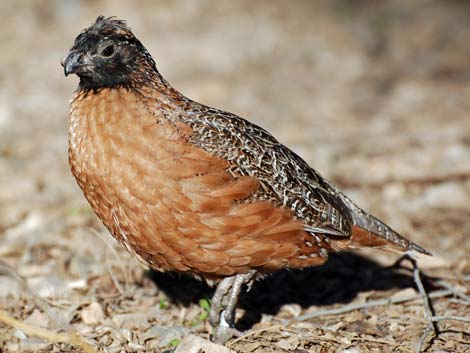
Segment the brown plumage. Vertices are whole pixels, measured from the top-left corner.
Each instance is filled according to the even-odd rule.
[[[310,167],[298,156],[261,128],[235,115],[194,102],[171,87],[160,75],[151,56],[122,21],[100,16],[93,25],[79,35],[63,64],[66,75],[76,73],[81,79],[71,103],[69,133],[69,158],[73,174],[95,212],[116,239],[142,261],[157,270],[188,273],[219,283],[212,308],[211,320],[214,325],[221,320],[216,339],[223,342],[227,337],[223,320],[233,327],[233,311],[241,284],[253,280],[257,272],[264,273],[284,268],[299,268],[323,264],[327,259],[328,252],[367,246],[387,249],[427,251],[404,238],[380,221],[362,210]],[[225,305],[228,309],[218,316]]]

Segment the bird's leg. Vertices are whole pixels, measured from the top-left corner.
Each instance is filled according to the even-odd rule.
[[[241,290],[243,285],[249,283],[254,277],[257,271],[250,271],[249,273],[237,275],[230,290],[228,298],[227,305],[223,313],[225,321],[229,324],[230,327],[234,327],[235,321],[235,311],[238,301]]]
[[[212,327],[216,327],[218,325],[220,317],[220,313],[226,305],[226,299],[229,292],[235,280],[236,276],[232,276],[224,279],[218,284],[215,292],[212,298],[211,303],[211,308],[209,314],[209,321]]]
[[[231,284],[228,291],[223,288],[225,295],[222,303],[224,307],[217,309],[217,314],[220,314],[217,327],[214,336],[214,341],[217,343],[223,344],[234,335],[238,333],[234,328],[235,324],[235,311],[243,284],[248,284],[252,281],[256,274],[254,270],[244,274],[240,274],[229,278],[232,280],[226,282]],[[219,287],[218,287],[214,296],[215,298],[219,291]],[[216,315],[213,311],[211,306],[211,314]],[[223,280],[220,285],[222,285]]]

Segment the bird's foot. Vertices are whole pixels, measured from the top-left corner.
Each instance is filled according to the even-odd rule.
[[[218,326],[215,328],[214,332],[211,336],[211,339],[214,343],[223,345],[226,342],[233,337],[239,337],[243,334],[234,328],[234,320],[233,316],[225,310],[220,313],[219,322]]]
[[[240,274],[226,278],[220,282],[213,297],[209,314],[209,322],[214,329],[214,333],[212,337],[213,341],[217,343],[224,343],[229,339],[235,335],[240,334],[235,328],[235,311],[241,289],[244,284],[249,284],[254,278],[257,272],[253,270],[245,274]]]

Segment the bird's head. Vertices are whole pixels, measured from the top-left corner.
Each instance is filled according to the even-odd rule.
[[[68,55],[61,61],[65,75],[76,74],[80,77],[80,86],[84,88],[98,89],[104,87],[115,87],[119,86],[130,87],[147,81],[158,74],[154,61],[146,49],[127,26],[125,21],[99,16],[93,24],[78,35]]]

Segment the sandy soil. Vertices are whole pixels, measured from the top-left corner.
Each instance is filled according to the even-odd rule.
[[[78,32],[101,14],[125,18],[154,56],[163,75],[189,97],[238,114],[265,127],[360,204],[436,255],[432,258],[421,258],[420,264],[427,277],[425,284],[428,291],[442,290],[442,279],[463,294],[432,299],[435,315],[469,317],[470,261],[470,45],[470,7],[467,1],[250,1],[121,1],[32,1],[0,1],[0,68],[0,308],[19,321],[53,331],[77,332],[101,352],[164,351],[192,332],[207,338],[209,327],[205,319],[205,298],[210,298],[211,289],[191,279],[167,274],[148,273],[110,238],[91,211],[70,174],[66,158],[68,102],[78,81],[75,77],[65,79],[59,63]],[[327,265],[305,271],[282,272],[256,284],[251,292],[243,295],[239,311],[239,326],[247,335],[228,344],[237,352],[413,352],[426,325],[421,299],[297,322],[296,317],[316,311],[383,298],[394,298],[416,294],[411,272],[401,269],[386,269],[398,256],[371,251],[333,256]],[[39,339],[0,322],[0,352],[75,352],[78,346]],[[470,324],[446,320],[438,323],[441,333],[434,341],[426,340],[424,347],[433,352],[470,352]]]

